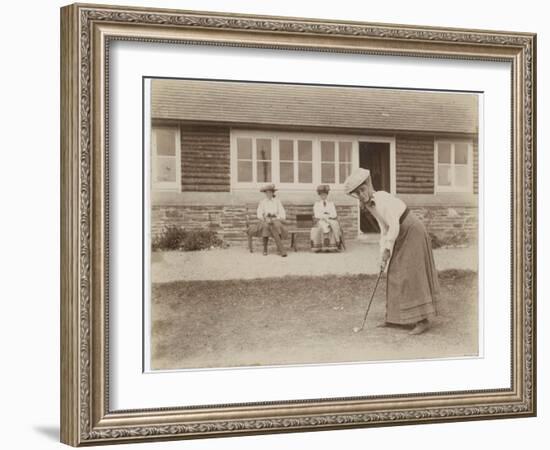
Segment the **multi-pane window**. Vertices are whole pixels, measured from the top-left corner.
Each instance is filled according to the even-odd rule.
[[[465,142],[437,141],[435,151],[436,181],[435,185],[436,192],[471,192],[473,183],[472,152],[472,144]]]
[[[271,139],[244,137],[239,137],[236,139],[237,161],[237,181],[240,183],[265,182],[271,182],[272,178],[272,143]]]
[[[339,183],[343,184],[347,177],[351,174],[352,170],[352,142],[348,141],[339,141],[339,149],[338,153],[339,157]]]
[[[311,140],[295,139],[279,139],[279,182],[292,184],[301,183],[307,184],[312,183],[313,175],[313,143]]]
[[[327,141],[321,140],[321,182],[329,184],[343,184],[345,180],[352,170],[352,141]]]
[[[302,188],[309,189],[318,184],[342,185],[352,170],[354,141],[350,140],[329,138],[325,139],[313,135],[284,133],[244,132],[239,131],[234,133],[233,144],[233,179],[237,187],[251,187],[255,184],[272,182],[279,184],[281,188]]]
[[[321,182],[331,184],[335,183],[336,177],[336,143],[333,141],[321,141]]]
[[[313,179],[313,144],[311,140],[298,140],[298,176],[297,183],[312,183]]]
[[[287,139],[281,139],[279,142],[279,147],[280,181],[282,183],[295,183],[295,175],[297,172],[295,169],[295,141]]]
[[[252,146],[253,140],[250,138],[237,138],[237,180],[240,182],[253,182],[253,153]]]
[[[179,157],[180,153],[179,144],[179,129],[174,127],[156,127],[152,129],[152,182],[155,187],[161,189],[178,189],[180,184],[180,164]]]
[[[258,182],[272,182],[272,173],[271,169],[272,165],[271,139],[256,139],[256,150],[257,178],[256,178]]]

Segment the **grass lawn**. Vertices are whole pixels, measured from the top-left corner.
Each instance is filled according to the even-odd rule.
[[[408,329],[400,327],[377,328],[376,324],[383,321],[385,312],[385,277],[381,280],[363,332],[353,333],[353,328],[360,325],[375,282],[376,276],[356,275],[316,277],[286,277],[248,280],[188,281],[154,284],[152,291],[152,369],[169,369],[348,362],[396,359],[473,356],[478,354],[478,322],[477,277],[476,272],[449,270],[440,273],[441,295],[446,306],[444,314],[434,319],[432,329],[420,336],[408,336]]]

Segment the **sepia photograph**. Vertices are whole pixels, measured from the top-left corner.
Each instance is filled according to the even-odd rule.
[[[144,224],[144,246],[149,255],[144,288],[149,317],[145,324],[150,360],[146,362],[150,370],[202,369],[475,357],[481,353],[478,278],[478,160],[481,93],[213,80],[151,78],[144,80],[144,95],[151,101],[146,117],[144,210],[149,212]]]
[[[526,22],[514,24],[489,20],[490,11],[454,22],[441,16],[425,23],[425,8],[420,15],[395,17],[364,11],[341,16],[309,6],[293,15],[237,11],[224,12],[104,5],[73,4],[60,8],[60,48],[60,215],[59,339],[60,441],[73,446],[196,439],[294,433],[410,425],[476,427],[481,434],[495,436],[495,420],[537,416],[537,186],[537,35]]]

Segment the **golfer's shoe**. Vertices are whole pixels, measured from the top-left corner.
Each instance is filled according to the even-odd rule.
[[[423,320],[421,321],[416,323],[415,327],[408,333],[411,335],[419,335],[429,330],[430,326],[430,325],[428,320]]]

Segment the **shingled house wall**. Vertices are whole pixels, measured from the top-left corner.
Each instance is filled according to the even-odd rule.
[[[410,135],[396,135],[396,185],[397,193],[414,194],[434,194],[434,136]]]
[[[180,127],[181,139],[181,187],[183,192],[230,192],[230,129],[226,127],[183,125]]]
[[[221,126],[180,124],[181,147],[181,191],[186,192],[227,193],[231,191],[230,178],[230,128]],[[244,243],[246,224],[255,220],[256,204],[232,202],[233,204],[216,204],[211,202],[207,205],[164,204],[154,204],[152,208],[152,237],[158,236],[166,225],[174,225],[181,226],[191,230],[202,229],[216,230],[227,242],[237,244]],[[396,182],[397,194],[434,194],[434,135],[404,134],[396,134]],[[411,208],[422,220],[430,233],[447,242],[462,243],[475,241],[477,237],[477,207],[449,205],[412,206]],[[349,205],[337,205],[339,219],[347,239],[355,239],[358,234],[358,207]],[[294,226],[296,214],[312,214],[312,203],[285,204],[289,226]],[[474,190],[477,194],[478,154],[478,145],[474,143]]]
[[[396,137],[396,186],[398,194],[434,194],[435,159],[435,140],[439,137],[432,135],[410,135],[398,134]],[[476,139],[473,142],[473,193],[478,194],[478,143]]]

